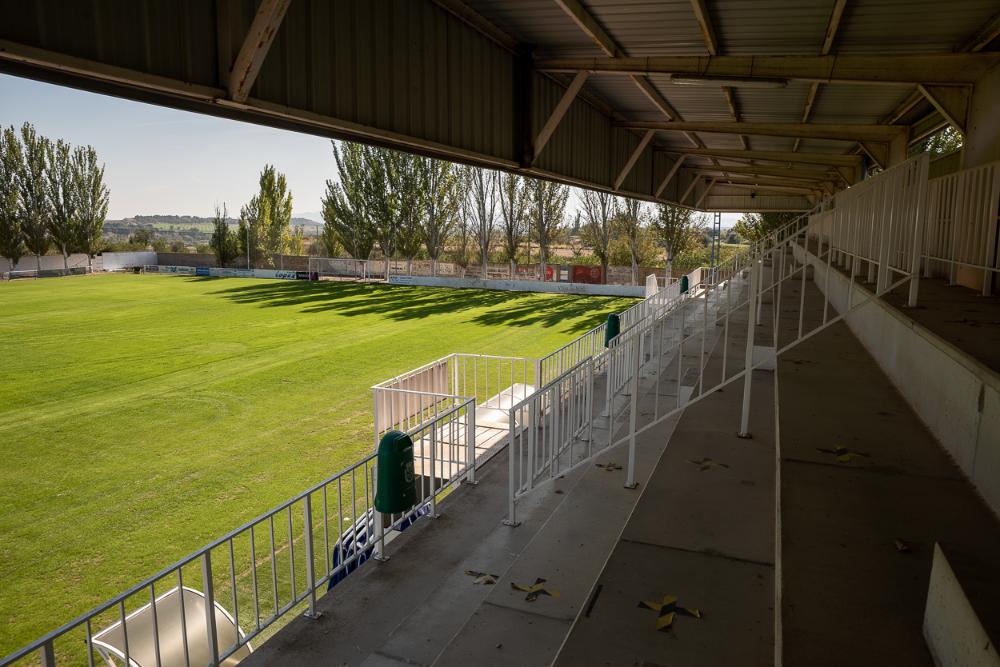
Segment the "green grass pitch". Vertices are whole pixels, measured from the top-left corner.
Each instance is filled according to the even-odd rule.
[[[0,650],[2,656],[72,618],[352,462],[372,447],[371,385],[454,351],[537,357],[547,353],[633,302],[628,299],[330,283],[124,275],[119,274],[0,283]]]

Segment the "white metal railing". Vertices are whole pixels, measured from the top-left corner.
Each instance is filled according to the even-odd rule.
[[[373,409],[376,446],[381,435],[390,430],[406,431],[468,399],[473,399],[476,406],[492,408],[506,408],[510,403],[510,393],[521,394],[532,389],[537,371],[536,363],[528,358],[479,354],[453,353],[373,386]]]
[[[391,517],[382,525],[374,504],[376,453],[372,453],[352,465],[227,534],[23,648],[1,659],[0,666],[26,661],[48,666],[59,663],[93,665],[108,649],[94,638],[104,629],[124,626],[125,643],[119,658],[128,666],[131,652],[155,654],[155,664],[188,664],[194,655],[209,655],[210,664],[220,664],[246,647],[290,611],[304,605],[308,614],[315,614],[316,599],[330,580],[337,581],[383,547],[387,530],[407,525],[415,514],[437,515],[437,501],[464,477],[476,459],[467,437],[474,429],[474,406],[469,400],[408,431],[415,444],[418,500],[413,510]],[[156,613],[165,591],[188,589],[190,585],[200,585],[207,611],[223,604],[239,630],[224,642],[214,613],[206,613],[202,619],[185,618],[185,605],[180,605],[180,622]],[[142,608],[151,613],[151,622],[141,627],[134,622],[133,612]]]
[[[648,274],[645,280],[645,297],[648,298],[660,290],[660,282],[655,274]]]
[[[596,357],[604,348],[607,323],[604,322],[538,360],[539,376],[543,384],[551,381],[560,376],[568,369],[573,367],[590,357]],[[599,366],[596,371],[603,370]]]
[[[819,255],[823,253],[823,246],[832,249],[835,259],[852,266],[863,263],[869,282],[875,282],[880,292],[898,276],[910,278],[910,305],[915,306],[919,287],[921,246],[927,191],[928,157],[924,152],[910,159],[839,193],[833,199],[833,208],[810,218],[809,237],[817,242]]]
[[[158,591],[184,588],[184,581],[201,581],[208,610],[221,601],[229,602],[238,631],[230,644],[221,644],[212,614],[206,613],[202,636],[189,637],[182,621],[180,642],[188,652],[191,642],[201,641],[215,665],[245,648],[291,610],[304,604],[312,614],[320,587],[340,579],[369,556],[382,556],[392,528],[402,528],[417,513],[437,514],[437,501],[462,479],[471,479],[476,465],[475,439],[477,406],[492,406],[507,413],[511,468],[511,521],[514,500],[539,484],[592,457],[595,452],[612,444],[615,432],[613,413],[607,437],[597,444],[593,436],[594,375],[611,354],[603,348],[604,323],[535,363],[520,357],[453,354],[375,386],[376,429],[399,428],[413,437],[420,499],[413,511],[387,518],[373,511],[375,452],[356,463],[0,661],[0,667],[27,659],[53,666],[58,661],[94,664],[95,630],[122,622],[127,642],[129,613],[146,604],[155,614]],[[623,331],[611,348],[622,357],[623,376],[637,384],[638,373],[624,362],[645,363],[642,345],[657,359],[657,379],[661,374],[659,365],[671,344],[677,347],[678,383],[684,373],[682,346],[696,339],[697,334],[686,335],[679,283],[673,283],[622,314]],[[757,265],[768,244],[763,242],[716,268],[715,276],[689,275],[689,286],[704,285],[698,292],[705,305],[704,318],[707,323],[709,302],[718,312],[728,280]],[[541,386],[538,391],[521,396],[503,391],[517,384]],[[629,429],[633,442],[637,430],[636,391],[632,391],[632,405]],[[157,634],[155,619],[150,640],[157,648],[170,638]],[[674,341],[667,320],[682,320]],[[634,452],[630,452],[628,479],[634,478]],[[679,392],[675,411],[683,407]],[[143,638],[132,636],[133,646]]]
[[[545,481],[553,479],[592,457],[595,452],[595,444],[592,436],[594,368],[593,359],[588,357],[507,410],[509,425],[507,440],[509,489],[509,512],[506,523],[516,526],[515,501]]]
[[[982,294],[991,295],[993,274],[1000,271],[1000,258],[997,251],[998,204],[1000,200],[1000,160],[929,180],[928,203],[923,249],[924,277],[944,276],[953,284],[959,281],[959,272],[962,267],[982,272]]]

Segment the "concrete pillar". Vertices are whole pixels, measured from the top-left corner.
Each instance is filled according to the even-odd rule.
[[[969,105],[968,117],[963,156],[963,168],[971,168],[1000,159],[1000,65],[996,65],[975,83]]]

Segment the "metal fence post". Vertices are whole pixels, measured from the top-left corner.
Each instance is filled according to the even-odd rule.
[[[927,189],[928,159],[925,155],[920,158],[917,177],[918,181],[918,189],[914,224],[911,263],[911,277],[908,298],[908,306],[912,308],[917,305],[920,275],[920,267],[925,216]],[[989,270],[984,274],[989,277]]]
[[[306,563],[307,584],[309,591],[309,606],[308,611],[304,614],[309,618],[314,619],[319,618],[320,614],[316,610],[316,596],[315,571],[313,541],[313,528],[312,524],[313,520],[312,511],[311,494],[307,493],[304,499],[304,515],[305,523],[304,528],[305,550],[307,562]]]
[[[55,667],[56,663],[53,645],[50,640],[42,645],[39,651],[39,660],[42,667]],[[88,647],[89,652],[93,650],[92,647]]]
[[[738,436],[742,438],[750,438],[749,425],[749,417],[751,393],[755,324],[757,316],[757,293],[760,287],[760,264],[756,262],[751,266],[750,278],[748,324],[745,364],[741,422]]]
[[[508,514],[507,518],[503,520],[503,524],[508,526],[515,527],[520,524],[516,520],[515,508],[516,480],[515,476],[516,470],[516,460],[514,440],[515,438],[515,424],[516,426],[515,413],[517,411],[513,408],[509,410],[509,424],[508,445],[507,449],[508,457],[509,499],[508,497]],[[528,424],[523,424],[527,428],[533,427]]]
[[[474,485],[477,484],[476,475],[476,456],[475,445],[476,435],[475,408],[474,404],[467,405],[466,414],[465,435],[466,441],[467,463],[467,470],[466,483]],[[512,387],[511,394],[511,402],[513,403],[515,397]]]
[[[639,389],[640,347],[633,335],[632,374],[630,385],[630,394],[629,441],[627,470],[625,488],[633,489],[638,486],[635,477],[636,455],[636,437],[638,408],[637,404]]]
[[[217,638],[217,630],[215,613],[214,584],[212,574],[210,550],[206,550],[201,556],[201,564],[203,579],[203,591],[205,598],[205,615],[207,636],[210,660],[209,665],[213,667],[219,664]],[[180,590],[182,606],[183,604],[183,589]]]
[[[382,513],[375,509],[374,514],[375,527],[374,525],[375,536],[373,552],[373,559],[382,562],[389,560],[389,557],[384,554],[384,546],[385,534],[384,519]],[[372,471],[373,475],[375,491],[377,495],[378,483],[377,467]]]

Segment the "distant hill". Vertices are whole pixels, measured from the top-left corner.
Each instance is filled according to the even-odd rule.
[[[173,232],[182,232],[211,233],[213,224],[212,218],[186,215],[163,215],[142,215],[114,220],[106,220],[105,225],[105,231],[114,234],[128,234],[131,230],[139,228],[151,228],[158,231]],[[293,228],[301,225],[306,236],[318,235],[323,223],[309,217],[303,217],[293,216],[291,223]],[[237,226],[239,220],[231,217],[226,220],[232,226]],[[313,214],[304,214],[308,216]]]

